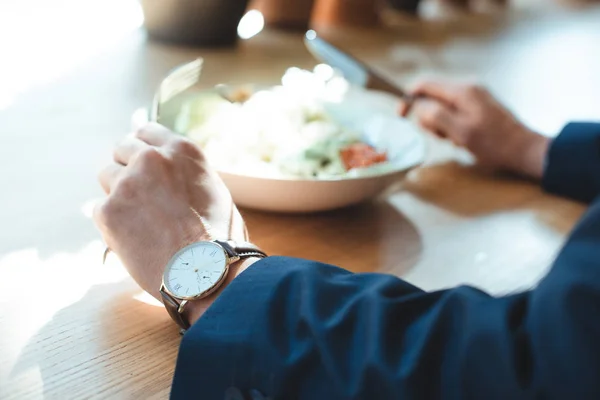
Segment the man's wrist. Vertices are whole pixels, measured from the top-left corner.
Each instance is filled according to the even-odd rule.
[[[535,132],[528,130],[520,135],[518,140],[513,148],[514,154],[511,158],[508,166],[512,171],[533,179],[541,180],[544,172],[545,162],[550,145],[551,139],[545,136]]]
[[[191,325],[193,325],[204,313],[212,304],[215,300],[230,283],[239,275],[247,269],[253,264],[261,259],[257,257],[249,257],[241,260],[231,265],[230,264],[228,275],[223,283],[216,292],[205,298],[199,300],[191,301],[186,305],[186,315]]]

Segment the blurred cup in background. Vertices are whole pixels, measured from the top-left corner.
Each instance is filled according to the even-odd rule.
[[[309,28],[314,2],[314,0],[253,0],[250,4],[249,8],[259,10],[262,14],[267,26],[288,30],[306,30]]]
[[[316,0],[312,16],[312,24],[317,27],[332,26],[374,27],[380,23],[379,12],[382,4],[380,0]]]
[[[206,47],[223,46],[234,46],[238,39],[237,27],[247,7],[248,0],[140,0],[144,16],[144,24],[149,36],[156,39],[173,42]]]

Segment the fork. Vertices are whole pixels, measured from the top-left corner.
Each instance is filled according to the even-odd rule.
[[[160,107],[165,103],[174,97],[193,86],[199,81],[200,74],[203,63],[203,58],[198,58],[171,71],[161,83],[159,88],[155,95],[150,113],[150,121],[155,122],[159,122],[160,112]],[[112,250],[106,246],[101,263],[105,264],[107,257]]]
[[[196,84],[199,80],[203,64],[203,58],[199,58],[195,60],[178,67],[170,72],[161,83],[159,88],[154,97],[150,115],[150,121],[155,122],[159,122],[160,112],[160,107],[168,101]]]

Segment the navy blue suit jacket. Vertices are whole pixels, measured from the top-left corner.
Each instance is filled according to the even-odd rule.
[[[536,288],[527,292],[496,298],[474,288],[465,286],[434,292],[426,292],[394,276],[370,273],[355,274],[334,266],[299,259],[273,257],[257,262],[229,285],[204,315],[184,336],[180,348],[171,395],[173,399],[191,399],[258,398],[258,392],[271,399],[520,399],[525,398],[600,399],[600,201],[595,201],[576,227],[547,275]],[[543,185],[550,192],[591,203],[600,192],[600,124],[569,124],[553,142],[549,151]]]

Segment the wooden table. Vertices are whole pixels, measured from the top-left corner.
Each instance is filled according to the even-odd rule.
[[[162,308],[150,305],[113,257],[101,267],[102,245],[89,217],[92,201],[102,194],[94,178],[99,167],[109,160],[111,147],[128,129],[131,113],[138,107],[147,105],[158,82],[169,69],[200,54],[206,58],[205,83],[254,81],[273,82],[289,66],[311,67],[314,63],[295,34],[263,33],[239,46],[236,50],[202,50],[146,42],[142,34],[121,20],[75,22],[64,19],[57,34],[49,21],[43,34],[32,35],[28,26],[0,34],[0,47],[4,52],[0,77],[0,188],[0,383],[0,399],[167,398],[180,336]],[[487,173],[470,166],[465,155],[451,146],[432,140],[428,164],[410,175],[403,187],[374,203],[342,211],[306,216],[272,215],[246,211],[246,215],[255,241],[271,253],[311,258],[343,266],[354,271],[379,271],[393,273],[428,290],[468,283],[497,294],[530,287],[542,276],[585,206],[544,194],[534,183]],[[477,75],[527,123],[552,135],[568,120],[598,118],[600,111],[600,6],[590,6],[563,12],[516,11],[492,18],[483,16],[463,17],[453,22],[405,23],[388,32],[328,32],[331,36],[397,82],[405,83],[420,75],[434,73],[455,76]],[[45,23],[53,8],[16,9],[16,16],[0,11],[0,27],[24,14],[35,24]],[[73,6],[76,13],[111,16],[103,8],[120,2],[99,2],[84,9],[72,0],[60,0]],[[9,9],[24,2],[8,2]]]

